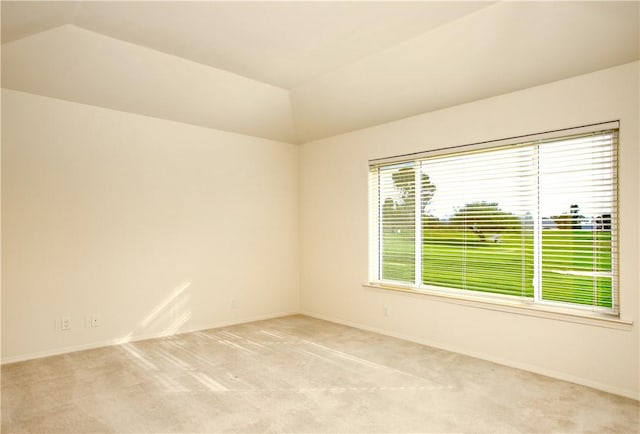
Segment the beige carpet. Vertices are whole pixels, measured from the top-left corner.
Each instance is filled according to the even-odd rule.
[[[461,432],[638,432],[640,407],[639,402],[476,359],[340,325],[301,316],[292,316],[18,363],[2,366],[2,432],[127,432],[146,433],[169,432]]]

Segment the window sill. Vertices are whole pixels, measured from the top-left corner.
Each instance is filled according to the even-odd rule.
[[[362,286],[369,288],[402,292],[421,295],[442,302],[496,311],[575,323],[627,331],[632,330],[633,322],[620,319],[609,315],[590,312],[582,312],[560,307],[531,304],[513,300],[493,299],[468,295],[462,295],[425,290],[420,290],[408,287],[386,285],[377,283],[367,283]]]

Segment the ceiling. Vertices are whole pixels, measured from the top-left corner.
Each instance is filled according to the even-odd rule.
[[[286,89],[291,89],[307,81],[367,56],[384,50],[492,4],[488,2],[344,1],[340,2],[304,1],[83,1],[74,2],[53,1],[2,1],[2,42],[6,43],[65,24],[70,24],[119,39],[187,59]]]
[[[500,95],[640,60],[640,1],[506,1],[502,2],[428,1],[111,1],[2,1],[2,86],[8,89],[289,143],[304,143],[490,97]]]

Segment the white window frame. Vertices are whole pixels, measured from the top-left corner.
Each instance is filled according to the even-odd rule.
[[[619,230],[619,223],[611,231],[612,245],[612,268],[614,270],[612,282],[612,308],[601,308],[594,306],[546,300],[542,299],[540,277],[542,251],[541,246],[542,240],[541,219],[538,209],[533,217],[534,225],[534,298],[427,285],[422,284],[422,237],[415,235],[415,281],[411,284],[399,281],[383,280],[379,279],[382,262],[381,248],[382,238],[382,228],[378,221],[379,209],[382,205],[377,186],[369,184],[369,282],[366,286],[424,294],[442,298],[448,298],[463,304],[479,302],[511,307],[526,307],[539,311],[580,316],[584,315],[604,318],[618,323],[632,324],[619,319],[619,250],[618,246]],[[488,151],[501,147],[562,138],[573,135],[608,130],[620,130],[620,121],[611,121],[583,126],[513,137],[507,139],[493,140],[464,145],[370,160],[370,169],[388,164],[419,160],[438,155],[454,154],[463,151]],[[415,170],[416,220],[416,228],[421,227],[420,196],[420,170]],[[619,220],[618,168],[619,160],[617,156],[614,167],[614,195],[613,200],[616,205],[612,219]],[[619,146],[619,133],[616,145]]]

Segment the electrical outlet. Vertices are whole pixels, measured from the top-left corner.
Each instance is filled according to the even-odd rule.
[[[389,317],[390,316],[390,312],[388,307],[386,306],[384,306],[384,315],[385,317]]]
[[[100,327],[102,324],[102,320],[101,316],[97,314],[93,314],[90,318],[90,325],[92,328],[95,327]]]
[[[61,331],[67,331],[71,330],[72,326],[72,321],[70,317],[62,317],[60,321],[60,327]]]
[[[236,299],[232,299],[231,304],[232,309],[236,309],[237,307],[237,301]]]

